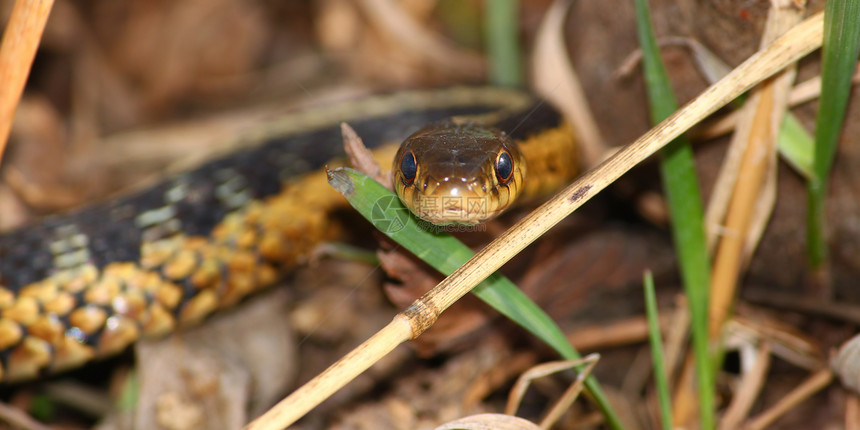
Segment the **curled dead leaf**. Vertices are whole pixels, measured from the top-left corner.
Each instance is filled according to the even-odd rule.
[[[570,0],[557,0],[545,16],[537,35],[531,61],[532,73],[531,83],[537,94],[549,101],[561,111],[568,122],[573,125],[581,141],[584,164],[590,166],[595,165],[606,151],[606,147],[596,122],[590,110],[586,96],[575,70],[568,57],[563,34],[563,26],[571,4]]]
[[[463,418],[449,422],[438,427],[434,430],[536,430],[541,428],[536,425],[524,419],[508,415],[498,414],[480,414]]]
[[[860,394],[860,333],[841,346],[837,354],[831,361],[831,367],[836,374],[839,375],[841,381],[844,386]]]

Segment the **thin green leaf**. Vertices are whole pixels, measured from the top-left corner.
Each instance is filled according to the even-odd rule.
[[[397,196],[374,180],[352,169],[344,168],[332,172],[329,182],[342,192],[354,208],[384,234],[442,273],[448,275],[473,256],[473,252],[456,238],[444,232],[441,228],[416,218],[402,204]],[[505,277],[495,273],[473,289],[474,294],[489,305],[542,340],[559,353],[563,358],[573,360],[581,358],[552,319]],[[623,428],[594,376],[586,378],[586,386],[605,415],[606,420],[612,428],[619,429]]]
[[[690,305],[693,343],[697,374],[699,394],[701,429],[714,429],[714,381],[708,337],[708,303],[710,264],[707,255],[702,202],[697,179],[691,146],[685,138],[678,138],[661,150],[661,173],[672,223],[673,236],[679,259],[682,280]],[[646,0],[634,0],[636,11],[638,33],[643,55],[644,72],[651,110],[652,121],[656,124],[672,114],[678,107],[665,69],[662,63],[650,19],[650,11]]]
[[[844,119],[851,83],[851,79],[860,51],[860,0],[829,0],[826,4],[824,22],[822,85],[819,108],[816,122],[815,149],[813,164],[814,178],[808,182],[808,198],[807,243],[810,262],[814,267],[818,267],[826,260],[827,249],[825,233],[825,219],[824,208],[827,189],[827,179],[835,154]]]
[[[34,395],[30,400],[29,408],[29,414],[35,419],[46,422],[56,417],[57,408],[55,403],[49,396],[42,394]]]
[[[380,263],[377,253],[373,250],[362,248],[345,243],[335,242],[331,242],[317,248],[316,252],[331,258],[339,260],[359,262],[367,265],[374,266],[379,265]]]
[[[140,384],[139,375],[136,371],[130,373],[121,386],[120,394],[116,402],[116,408],[122,412],[133,412],[139,403],[140,395]]]
[[[656,296],[653,277],[650,271],[645,273],[643,281],[645,296],[645,302],[649,332],[649,338],[652,355],[652,361],[661,419],[661,425],[664,430],[672,430],[672,417],[671,402],[665,363],[663,352],[663,343],[660,329],[659,316],[656,300]]]
[[[805,178],[809,179],[813,178],[813,154],[815,145],[812,137],[806,130],[794,115],[789,113],[785,115],[781,125],[777,143],[779,152],[783,157],[783,159]]]
[[[489,58],[489,82],[494,85],[515,87],[522,86],[522,64],[518,41],[518,4],[516,0],[490,0],[485,3],[485,26],[488,60]]]

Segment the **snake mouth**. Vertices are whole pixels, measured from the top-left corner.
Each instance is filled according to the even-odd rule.
[[[440,182],[431,179],[432,185],[428,184],[423,186],[413,187],[407,190],[399,190],[398,195],[403,203],[417,216],[436,225],[475,225],[491,220],[502,213],[513,201],[516,190],[505,186],[490,188],[487,184],[475,179],[472,181]]]
[[[458,195],[449,193],[433,194],[432,195],[417,193],[413,197],[413,203],[407,205],[419,217],[437,225],[473,225],[482,223],[496,217],[501,211],[487,196],[471,195]]]
[[[448,209],[432,212],[420,217],[433,224],[441,226],[456,225],[466,225],[468,226],[480,224],[495,217],[495,214],[486,214],[472,213],[462,209]]]

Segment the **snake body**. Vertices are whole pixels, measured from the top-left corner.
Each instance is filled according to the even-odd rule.
[[[198,322],[219,309],[233,306],[246,296],[270,284],[305,258],[320,242],[334,238],[338,230],[326,215],[345,201],[326,184],[322,166],[343,155],[339,121],[347,120],[370,147],[400,141],[423,125],[453,116],[491,115],[495,126],[520,142],[532,176],[526,186],[533,195],[567,180],[575,167],[575,144],[556,113],[544,104],[535,105],[530,97],[516,91],[480,88],[454,89],[397,93],[303,112],[273,122],[248,138],[260,142],[259,146],[209,162],[144,191],[68,214],[46,218],[35,224],[0,236],[0,379],[7,381],[26,379],[76,366],[120,351],[142,336],[158,336]],[[380,148],[381,153],[392,154],[392,148]]]

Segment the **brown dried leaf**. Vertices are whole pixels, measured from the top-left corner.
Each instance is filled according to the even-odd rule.
[[[156,423],[186,423],[190,428],[233,429],[238,428],[267,407],[291,384],[297,370],[294,341],[288,325],[287,296],[276,290],[250,301],[235,312],[219,314],[203,325],[176,333],[165,339],[139,342],[136,347],[141,385],[137,407],[136,428],[157,428]]]
[[[341,123],[341,129],[343,137],[344,149],[349,159],[351,165],[357,170],[371,177],[381,184],[392,190],[392,185],[391,174],[383,175],[380,167],[374,158],[373,154],[364,144],[353,128],[346,123]]]
[[[657,39],[658,47],[662,49],[668,47],[679,46],[687,48],[692,53],[692,57],[698,69],[709,84],[713,84],[729,73],[731,69],[728,65],[701,43],[695,39],[688,37],[665,37]],[[639,65],[642,59],[642,52],[640,48],[633,52],[624,60],[622,64],[613,74],[617,79],[629,77]]]
[[[389,40],[403,48],[404,52],[408,55],[420,55],[428,66],[461,76],[475,78],[484,76],[484,60],[478,55],[457,48],[450,43],[420,25],[403,7],[399,2],[388,0],[362,0],[358,3],[378,29],[387,35]]]
[[[427,355],[458,344],[466,336],[475,332],[494,316],[494,312],[471,294],[462,298],[443,313],[432,327],[412,342],[417,347],[420,353]],[[384,242],[378,254],[382,268],[391,277],[400,280],[402,284],[386,283],[384,287],[387,296],[398,308],[403,309],[434,287],[443,277],[432,268],[421,262],[402,248],[391,248],[388,243]]]
[[[160,1],[138,0],[129,2],[97,2],[96,16],[111,16],[115,19],[96,20],[97,34],[110,35],[102,40],[111,62],[123,75],[135,81],[150,113],[159,113],[179,98],[206,93],[211,80],[249,72],[256,64],[266,41],[268,28],[266,13],[261,4],[230,0],[194,0],[177,3]],[[235,92],[248,89],[235,88]]]
[[[353,77],[360,76],[372,79],[385,87],[442,85],[483,78],[485,73],[484,61],[481,56],[458,47],[438,34],[433,28],[433,1],[422,0],[402,2],[383,0],[354,1],[348,0],[326,0],[317,3],[316,32],[323,48],[327,50],[330,56],[345,66]]]
[[[7,184],[25,204],[37,212],[42,213],[67,209],[77,206],[93,196],[99,184],[99,168],[93,169],[93,165],[81,162],[81,157],[77,157],[68,147],[67,140],[68,131],[60,115],[47,99],[37,96],[31,96],[23,99],[17,110],[12,137],[15,141],[15,151],[10,152],[5,164],[4,179]]]

